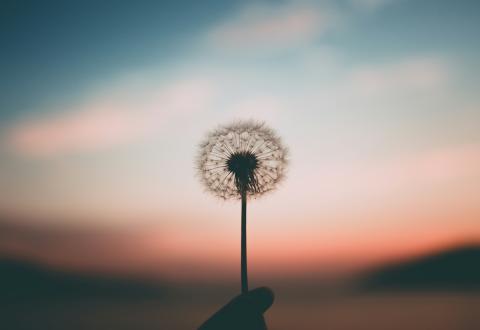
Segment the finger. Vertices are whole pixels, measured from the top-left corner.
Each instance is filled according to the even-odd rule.
[[[267,329],[263,317],[263,313],[273,304],[274,296],[273,291],[265,287],[261,287],[250,291],[245,294],[242,294],[236,297],[219,310],[198,329],[201,330],[226,329],[239,329],[260,330]]]
[[[274,293],[270,288],[266,287],[262,287],[252,290],[245,294],[240,296],[240,304],[248,304],[256,311],[263,314],[267,309],[271,307],[274,301]]]

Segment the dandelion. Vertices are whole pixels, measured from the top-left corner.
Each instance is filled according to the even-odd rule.
[[[246,293],[248,289],[246,243],[246,211],[247,199],[261,196],[268,192],[273,190],[284,177],[287,161],[287,149],[283,147],[280,139],[275,132],[261,123],[250,121],[241,121],[219,127],[208,134],[205,140],[200,146],[200,150],[197,161],[197,167],[200,178],[208,191],[223,199],[241,199],[241,283],[242,293]]]

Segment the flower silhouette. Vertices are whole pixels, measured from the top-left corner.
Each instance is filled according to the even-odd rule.
[[[258,197],[274,189],[279,182],[283,179],[287,162],[287,149],[283,147],[280,139],[275,132],[261,123],[250,121],[240,121],[219,127],[208,134],[205,140],[200,146],[200,151],[197,161],[198,173],[208,191],[223,199],[241,198],[243,192],[249,197]]]
[[[206,139],[200,146],[200,151],[197,161],[198,173],[207,190],[224,199],[241,199],[241,291],[243,295],[248,292],[246,224],[247,197],[258,197],[274,189],[278,183],[283,179],[287,162],[287,149],[283,147],[279,137],[263,123],[259,123],[252,121],[241,121],[222,126],[208,134]]]

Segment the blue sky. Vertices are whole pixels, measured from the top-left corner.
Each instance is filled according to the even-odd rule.
[[[243,6],[248,6],[252,1],[210,1],[194,1],[183,2],[173,1],[143,1],[137,2],[107,1],[100,3],[93,1],[57,1],[50,2],[20,1],[7,1],[4,6],[0,39],[3,46],[1,66],[1,108],[3,118],[11,118],[32,111],[38,111],[45,106],[77,97],[89,90],[89,85],[145,65],[167,64],[180,58],[187,60],[193,56],[191,44],[210,28],[227,17],[232,16]],[[350,27],[331,31],[313,43],[340,48],[345,59],[352,62],[364,62],[381,61],[417,52],[437,52],[454,57],[473,67],[480,52],[476,38],[479,29],[478,16],[480,5],[475,1],[367,1],[332,1],[328,6],[347,13]],[[280,2],[258,1],[267,5]]]

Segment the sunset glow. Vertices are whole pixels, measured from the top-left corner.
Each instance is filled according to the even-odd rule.
[[[109,18],[92,18],[92,29],[63,31],[51,21],[27,37],[16,23],[4,23],[22,41],[10,44],[12,51],[2,55],[2,85],[0,105],[0,255],[20,256],[54,265],[89,271],[131,273],[183,281],[236,277],[239,269],[240,228],[238,203],[218,200],[204,193],[197,181],[194,161],[198,142],[211,127],[237,119],[260,119],[274,127],[289,148],[291,161],[286,178],[276,193],[249,202],[249,270],[253,278],[268,277],[345,274],[385,261],[424,254],[446,247],[480,242],[480,121],[478,21],[469,15],[469,6],[457,7],[467,15],[461,22],[448,5],[439,5],[437,16],[431,17],[428,6],[400,0],[363,1],[234,1],[186,12],[153,10],[160,16],[147,16],[134,32],[122,27],[130,14],[121,8]],[[22,46],[37,45],[36,32],[45,39],[41,54],[24,54]],[[19,21],[30,14],[18,9]],[[120,33],[115,40],[108,27]],[[85,21],[81,13],[72,20]]]

